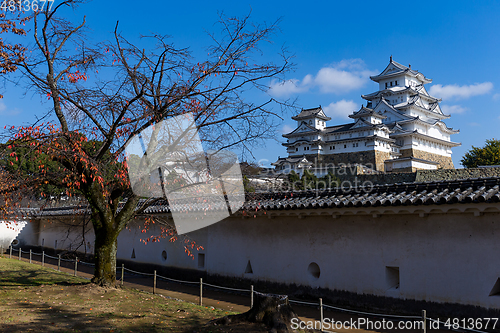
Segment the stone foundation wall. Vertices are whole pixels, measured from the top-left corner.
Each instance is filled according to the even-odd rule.
[[[375,151],[376,170],[380,171],[385,172],[385,166],[384,161],[388,159],[390,159],[390,154],[389,152],[385,152]]]
[[[378,171],[384,171],[384,161],[390,158],[390,153],[383,152],[377,151],[364,151],[360,152],[344,153],[323,155],[309,154],[304,156],[317,167],[331,167],[343,165],[348,165],[361,164]]]
[[[449,157],[437,154],[427,152],[415,149],[404,149],[399,152],[403,155],[400,157],[413,157],[436,162],[440,163],[438,168],[447,169],[454,169],[453,160]]]
[[[415,182],[435,181],[446,180],[454,180],[474,178],[500,177],[500,168],[475,168],[453,169],[429,170],[417,170]]]
[[[367,151],[347,153],[327,154],[328,155],[314,154],[306,154],[305,157],[317,167],[331,167],[343,165],[348,165],[361,164],[378,171],[385,172],[385,168],[384,161],[390,159],[390,152],[371,151]],[[402,157],[413,157],[440,163],[438,167],[444,169],[454,169],[453,160],[449,157],[414,149],[407,149],[405,150],[401,150]],[[416,169],[411,170],[409,169],[402,172],[415,172]]]
[[[408,172],[395,172],[376,174],[339,175],[340,180],[342,181],[346,180],[356,184],[362,184],[367,181],[372,183],[381,185],[399,183],[423,182],[432,181],[457,180],[475,178],[500,177],[500,168],[481,168],[459,169],[422,170],[410,171],[408,167]]]
[[[372,165],[375,166],[375,155],[373,151],[363,151],[365,152],[347,153],[343,153],[323,155],[319,155],[317,158],[317,164],[314,159],[310,161],[316,164],[316,165],[320,164],[332,166],[346,165],[361,164],[371,167]],[[316,155],[306,155],[306,159],[312,158],[316,158]]]

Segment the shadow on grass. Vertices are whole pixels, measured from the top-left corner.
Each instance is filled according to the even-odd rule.
[[[194,313],[181,319],[165,314],[161,314],[153,319],[151,316],[141,315],[136,314],[132,315],[113,313],[112,312],[95,314],[82,312],[70,311],[63,306],[50,306],[46,304],[32,304],[20,302],[16,304],[16,309],[22,309],[22,317],[26,313],[33,317],[27,322],[16,322],[21,315],[18,313],[13,313],[2,323],[0,323],[0,331],[4,333],[30,332],[79,332],[83,333],[100,332],[132,332],[137,333],[170,332],[184,333],[185,332],[211,332],[215,331],[213,326],[206,326],[208,320],[199,316]],[[219,332],[234,332],[229,329],[216,330]]]
[[[0,276],[0,286],[33,286],[50,285],[55,284],[65,286],[89,284],[89,281],[82,281],[66,274],[62,274],[56,271],[53,272],[34,268],[36,269],[10,269],[6,272],[3,272]]]

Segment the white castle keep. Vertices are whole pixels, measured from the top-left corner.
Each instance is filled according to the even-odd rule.
[[[433,81],[419,72],[394,61],[391,55],[389,65],[378,75],[369,77],[379,84],[379,91],[360,96],[367,101],[366,105],[348,116],[355,121],[347,124],[327,126],[330,117],[326,116],[321,107],[303,110],[291,119],[297,121],[297,128],[291,132],[283,135],[288,140],[283,144],[287,149],[288,157],[279,159],[273,164],[278,172],[287,173],[293,170],[299,174],[305,169],[309,169],[319,176],[326,174],[327,167],[332,166],[361,164],[378,171],[393,172],[413,172],[420,169],[454,168],[451,156],[451,148],[461,145],[450,140],[450,136],[459,132],[446,126],[443,120],[451,117],[443,113],[439,105],[440,99],[430,96],[424,85]]]

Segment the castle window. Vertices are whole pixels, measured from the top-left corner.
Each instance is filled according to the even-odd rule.
[[[388,83],[386,81],[385,86],[386,90],[388,87]]]
[[[346,145],[344,143],[344,148],[346,148]]]
[[[393,86],[393,82],[391,80],[390,84],[391,88]]]
[[[395,83],[396,87],[398,85],[397,81],[396,79]]]
[[[203,253],[199,253],[198,256],[198,268],[200,269],[204,269],[205,267],[205,254]]]
[[[396,290],[400,288],[400,276],[399,267],[390,266],[386,266],[386,278],[387,288],[391,289]]]
[[[298,151],[298,149],[297,147],[295,151]]]

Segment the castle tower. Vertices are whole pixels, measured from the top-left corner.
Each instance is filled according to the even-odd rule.
[[[315,167],[320,168],[319,177],[325,170],[325,165],[345,165],[362,164],[378,171],[413,171],[420,169],[454,168],[451,156],[451,148],[461,145],[450,140],[450,136],[459,132],[446,126],[443,120],[451,117],[442,113],[439,105],[440,99],[430,96],[423,85],[433,81],[419,72],[394,61],[391,55],[389,64],[380,74],[369,78],[379,84],[379,90],[361,97],[368,103],[349,116],[355,122],[333,126],[326,126],[326,122],[331,119],[326,116],[321,107],[303,110],[291,119],[297,120],[297,129],[282,136],[288,139],[283,145],[287,148],[288,157],[279,159],[273,164],[278,172],[301,171],[295,168],[300,162],[301,168],[308,166],[314,171]]]
[[[379,84],[379,90],[373,93],[361,96],[368,101],[367,106],[373,106],[373,111],[384,115],[388,117],[383,121],[392,131],[390,137],[395,140],[395,144],[401,155],[398,159],[385,161],[385,171],[391,171],[398,169],[402,171],[413,171],[417,169],[433,169],[432,163],[437,163],[435,168],[454,168],[451,156],[452,148],[461,145],[450,140],[450,135],[460,132],[447,127],[443,120],[451,116],[443,114],[439,105],[440,99],[430,96],[426,90],[424,85],[433,81],[419,72],[394,61],[391,55],[389,65],[378,75],[369,77]]]

